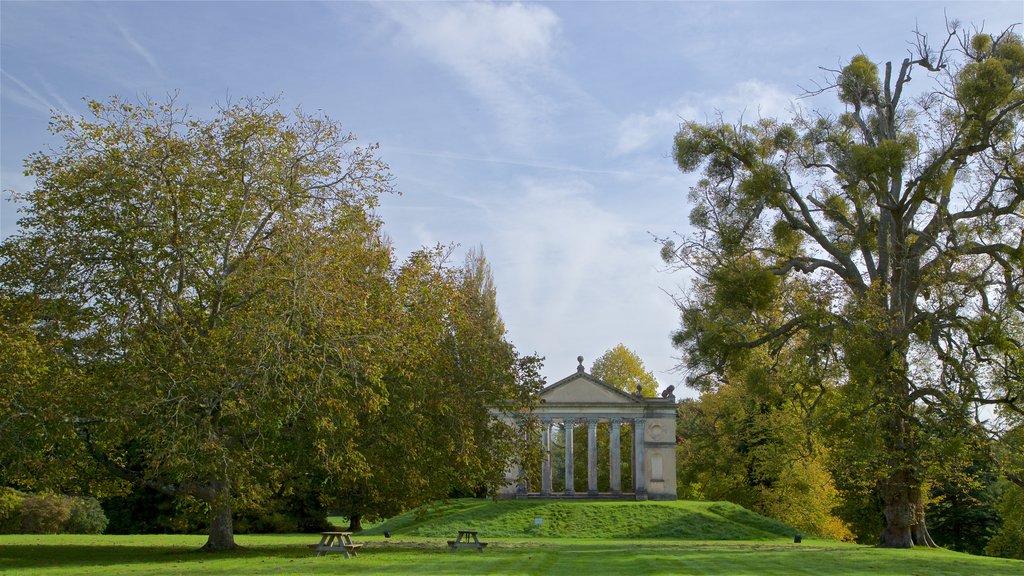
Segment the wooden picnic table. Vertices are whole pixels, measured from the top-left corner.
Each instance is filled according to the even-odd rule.
[[[357,550],[362,547],[362,544],[353,544],[351,537],[352,532],[321,532],[321,539],[319,543],[310,547],[314,548],[315,556],[321,556],[325,554],[333,552],[342,553],[346,559],[357,554]]]
[[[461,548],[475,548],[482,553],[487,544],[488,543],[479,541],[478,535],[478,531],[472,530],[459,530],[459,534],[456,540],[447,540],[451,552]]]

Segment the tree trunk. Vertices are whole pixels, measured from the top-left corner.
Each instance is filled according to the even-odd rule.
[[[349,525],[346,531],[353,532],[358,532],[362,530],[361,521],[361,514],[349,514]]]
[[[909,471],[903,470],[896,472],[882,483],[880,490],[883,501],[886,526],[881,535],[879,545],[883,547],[896,548],[911,548],[915,546],[936,547],[928,531],[925,518],[922,486]]]
[[[216,500],[211,502],[210,523],[208,540],[202,549],[208,551],[219,551],[232,550],[238,548],[234,540],[232,512],[230,497],[225,488]]]
[[[880,489],[884,507],[883,512],[885,517],[886,525],[882,532],[879,544],[881,547],[902,548],[912,548],[914,544],[911,532],[915,521],[916,515],[907,484],[908,474],[904,471],[898,471],[882,482]]]
[[[919,484],[911,493],[911,497],[915,503],[915,521],[911,530],[911,534],[914,545],[928,547],[937,547],[937,545],[931,537],[925,521],[924,504],[924,497],[922,488]]]

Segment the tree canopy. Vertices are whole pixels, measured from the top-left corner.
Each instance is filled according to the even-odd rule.
[[[394,451],[403,445],[410,453],[385,494],[409,493],[402,502],[446,495],[457,478],[487,486],[496,482],[482,453],[506,458],[513,433],[486,416],[488,402],[527,403],[535,382],[505,338],[482,277],[450,267],[436,250],[415,254],[399,269],[374,209],[381,195],[393,193],[391,176],[373,146],[362,146],[336,122],[321,115],[280,112],[273,100],[249,99],[217,109],[209,120],[195,117],[172,101],[132,103],[117,99],[90,103],[91,118],[55,115],[50,128],[64,142],[59,149],[35,153],[26,162],[26,174],[35,178],[35,189],[20,195],[26,206],[20,231],[0,244],[0,292],[6,348],[0,358],[10,390],[0,407],[0,434],[27,449],[0,454],[6,482],[25,482],[34,475],[53,482],[91,460],[98,466],[66,481],[90,487],[96,474],[205,502],[210,510],[209,549],[233,548],[232,503],[239,498],[259,499],[290,481],[316,487],[365,485],[367,479],[383,480],[382,468],[396,466]],[[459,446],[432,444],[425,429],[456,426],[468,431]],[[455,387],[472,382],[471,394],[455,394]]]
[[[693,296],[681,303],[683,328],[674,336],[699,387],[708,391],[726,385],[728,370],[751,362],[777,366],[780,352],[804,346],[810,369],[821,369],[834,359],[839,371],[823,373],[820,381],[843,396],[844,446],[867,476],[859,481],[877,487],[886,522],[880,541],[888,546],[932,545],[923,513],[929,482],[941,474],[949,452],[963,446],[957,432],[962,424],[1005,430],[1007,415],[1021,413],[1021,393],[1024,242],[1024,133],[1024,44],[1012,29],[996,35],[967,31],[954,21],[939,42],[919,32],[912,54],[901,61],[877,64],[864,54],[854,56],[819,93],[834,93],[846,110],[838,115],[798,110],[790,120],[763,118],[751,123],[684,122],[675,138],[674,159],[683,172],[702,170],[704,176],[691,191],[693,234],[678,242],[666,239],[662,253],[666,260],[695,272]],[[931,83],[911,98],[910,81]]]
[[[646,369],[641,358],[634,352],[621,343],[619,343],[594,361],[591,370],[592,375],[629,393],[635,393],[638,389],[646,396],[655,396],[658,387],[658,383],[652,372]]]

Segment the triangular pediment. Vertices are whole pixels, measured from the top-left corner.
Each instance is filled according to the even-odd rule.
[[[556,403],[569,403],[634,404],[639,403],[638,399],[586,373],[578,373],[551,385],[540,392],[540,397],[542,401],[549,404]]]

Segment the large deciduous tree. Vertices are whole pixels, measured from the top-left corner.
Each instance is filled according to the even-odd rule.
[[[276,110],[273,101],[254,99],[221,108],[211,119],[197,119],[175,104],[133,103],[117,100],[89,103],[91,118],[55,115],[50,128],[63,142],[59,149],[36,153],[26,161],[26,173],[35,179],[35,188],[22,196],[25,206],[20,231],[0,246],[2,289],[45,345],[60,352],[75,378],[51,379],[23,395],[15,420],[60,412],[47,426],[74,432],[86,452],[114,476],[176,496],[190,495],[210,504],[209,549],[233,548],[232,499],[249,484],[260,484],[262,475],[286,465],[305,422],[309,450],[342,471],[350,457],[338,448],[351,433],[355,414],[379,396],[368,339],[377,321],[377,290],[390,268],[390,253],[372,211],[379,195],[392,191],[387,169],[371,147],[356,147],[354,138],[329,119],[297,112],[290,117]],[[54,408],[45,408],[33,393],[45,390]]]
[[[793,341],[811,339],[837,352],[844,371],[834,382],[844,388],[851,436],[860,439],[863,467],[877,487],[885,517],[882,546],[932,545],[923,514],[928,481],[940,471],[946,421],[985,420],[984,404],[1019,412],[1021,404],[1021,320],[1024,258],[1024,133],[1024,45],[1012,29],[997,35],[970,33],[953,22],[940,43],[918,33],[915,50],[904,60],[879,66],[865,55],[856,55],[822,92],[835,93],[846,109],[839,116],[798,111],[792,120],[759,119],[756,123],[686,122],[676,135],[674,153],[679,168],[686,172],[702,169],[704,176],[691,191],[693,234],[677,244],[666,240],[662,256],[697,274],[692,299],[681,302],[684,327],[675,337],[695,374],[713,384],[750,349],[784,350]],[[808,286],[804,298],[785,297],[796,279]],[[931,81],[911,97],[911,88]]]
[[[494,484],[519,435],[491,421],[488,407],[497,402],[529,402],[536,374],[505,339],[486,262],[481,257],[463,271],[446,266],[438,251],[422,251],[398,270],[374,209],[380,196],[393,190],[388,171],[373,147],[361,147],[331,119],[318,115],[280,113],[274,101],[250,98],[199,119],[174,104],[132,103],[117,100],[90,103],[91,117],[55,116],[50,126],[63,145],[31,156],[25,163],[35,189],[21,195],[25,208],[20,231],[0,244],[0,376],[5,380],[0,415],[2,481],[83,487],[101,472],[120,481],[206,502],[210,511],[209,549],[233,549],[232,508],[239,497],[256,506],[261,498],[296,490],[324,502],[347,487],[367,487],[372,512],[392,512],[465,483]]]
[[[516,423],[493,417],[492,410],[498,406],[514,412],[526,412],[540,390],[539,359],[519,356],[508,340],[497,306],[493,277],[482,251],[470,251],[464,267],[449,266],[450,248],[438,247],[414,253],[396,274],[394,306],[387,321],[399,328],[382,380],[388,401],[378,410],[358,415],[360,434],[351,440],[355,449],[379,464],[357,481],[325,492],[326,502],[350,519],[350,529],[359,530],[363,518],[375,519],[454,494],[496,493],[503,480],[508,461],[523,460],[522,430],[515,429]]]

